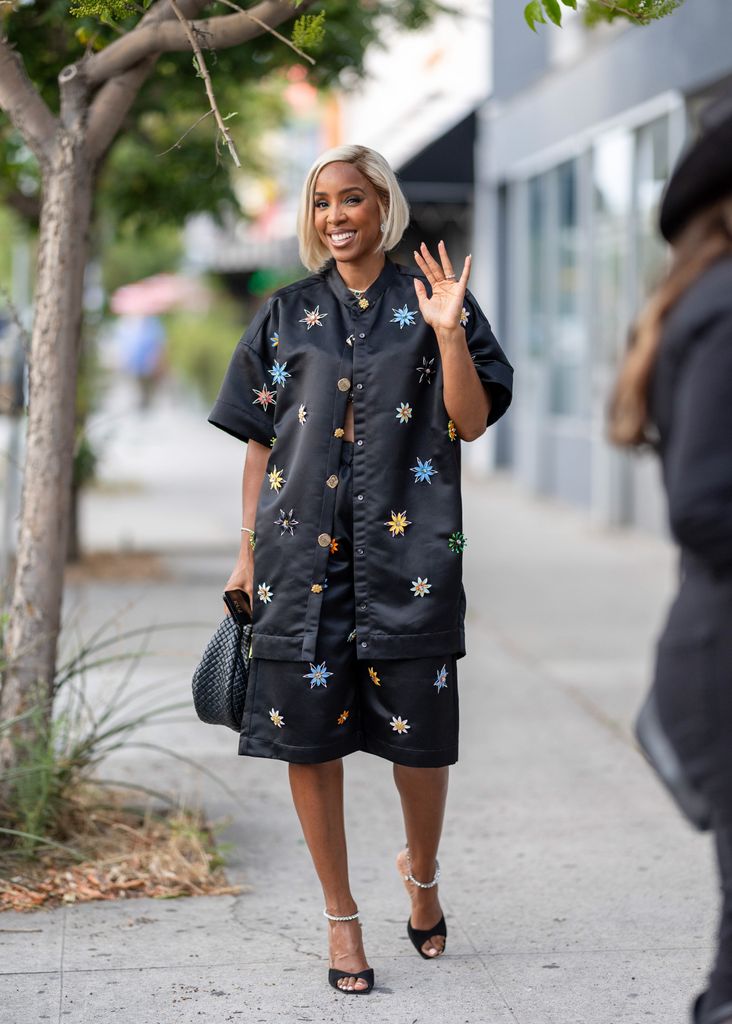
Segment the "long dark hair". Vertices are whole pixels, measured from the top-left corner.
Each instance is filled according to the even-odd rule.
[[[616,446],[639,447],[653,442],[653,429],[648,412],[648,390],[665,318],[686,291],[713,263],[732,252],[732,197],[728,197],[695,215],[675,241],[672,264],[664,279],[651,295],[631,329],[628,347],[620,367],[608,409],[608,437]]]

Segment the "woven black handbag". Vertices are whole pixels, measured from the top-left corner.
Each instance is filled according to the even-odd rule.
[[[239,733],[244,708],[250,661],[252,628],[248,597],[243,591],[229,591],[224,594],[224,599],[232,614],[226,616],[217,628],[207,645],[192,680],[193,701],[197,715],[205,723],[223,725]]]

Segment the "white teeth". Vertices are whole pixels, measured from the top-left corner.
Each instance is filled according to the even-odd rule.
[[[336,243],[345,241],[349,239],[355,235],[355,232],[351,231],[352,232],[348,232],[333,234],[331,236],[331,240]]]

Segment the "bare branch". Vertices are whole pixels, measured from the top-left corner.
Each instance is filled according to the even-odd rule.
[[[21,58],[10,44],[6,37],[0,35],[0,109],[4,110],[29,147],[41,162],[45,162],[49,149],[51,140],[59,123],[47,106],[28,76]]]
[[[153,23],[143,19],[139,26],[101,51],[83,59],[85,79],[92,86],[100,84],[115,75],[126,70],[148,56],[165,52],[181,52],[188,49],[189,40],[182,24],[177,21],[159,20]],[[222,49],[234,47],[262,34],[261,24],[273,27],[291,18],[296,11],[290,0],[264,0],[251,10],[253,11],[192,21],[191,26],[203,49]],[[303,0],[297,10],[305,10],[314,0]],[[186,13],[182,3],[180,8]]]
[[[232,158],[237,167],[241,167],[241,162],[230,132],[224,122],[215,97],[212,81],[200,46],[191,24],[181,12],[176,0],[169,0],[174,11],[189,41],[195,56],[198,70],[203,79],[211,110],[213,111],[215,120]]]
[[[210,108],[194,122],[180,137],[176,142],[165,150],[157,154],[157,156],[162,156],[166,155],[174,149],[177,149],[185,138],[204,120],[214,111]]]

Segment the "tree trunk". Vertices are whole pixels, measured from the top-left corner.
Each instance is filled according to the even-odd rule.
[[[20,761],[22,742],[30,740],[50,721],[58,633],[60,624],[65,560],[69,526],[75,416],[75,395],[83,300],[83,283],[91,212],[93,172],[85,145],[85,107],[82,99],[63,115],[44,171],[34,321],[30,351],[28,424],[16,569],[6,639],[6,667],[0,697],[0,721],[11,719],[38,704],[43,710],[41,722],[25,719],[0,735],[0,774]]]

